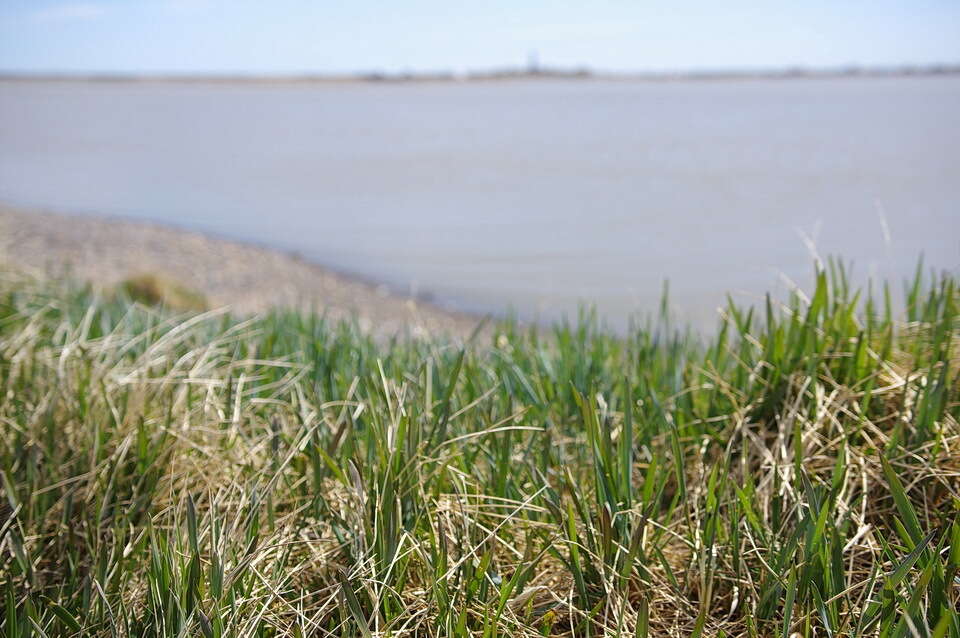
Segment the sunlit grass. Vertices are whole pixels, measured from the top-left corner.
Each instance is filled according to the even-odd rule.
[[[551,329],[504,324],[464,345],[437,338],[376,341],[349,323],[330,324],[318,316],[280,312],[247,320],[222,313],[176,314],[119,296],[103,299],[66,281],[38,282],[7,275],[0,282],[0,457],[4,502],[0,507],[0,632],[5,636],[484,636],[959,636],[960,472],[957,282],[952,276],[919,277],[907,286],[904,308],[895,310],[888,291],[868,299],[849,288],[842,268],[821,271],[813,294],[755,310],[729,306],[715,335],[704,339],[659,320],[639,324],[624,337],[604,333],[590,314]]]

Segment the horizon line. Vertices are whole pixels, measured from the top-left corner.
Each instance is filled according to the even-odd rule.
[[[87,71],[0,69],[0,80],[51,81],[261,81],[415,81],[419,80],[452,81],[500,79],[566,78],[595,79],[710,79],[869,76],[941,75],[960,74],[960,61],[923,64],[875,65],[864,66],[853,64],[824,66],[742,67],[664,70],[598,70],[587,66],[557,67],[536,65],[495,67],[457,71],[447,69],[398,71],[364,70],[341,72],[307,71],[293,71],[271,72],[202,70],[198,71],[127,71],[109,70]]]

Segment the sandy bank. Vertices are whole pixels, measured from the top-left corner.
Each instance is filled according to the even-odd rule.
[[[414,334],[445,333],[456,336],[469,335],[479,322],[477,317],[446,310],[434,305],[393,293],[384,287],[354,279],[282,252],[169,227],[124,219],[66,215],[0,205],[0,263],[42,274],[70,272],[77,277],[105,287],[137,274],[154,274],[179,283],[203,294],[212,307],[228,306],[240,313],[255,313],[274,307],[315,308],[333,318],[357,317],[363,327],[382,335],[411,330]]]

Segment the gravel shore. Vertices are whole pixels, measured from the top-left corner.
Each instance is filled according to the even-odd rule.
[[[43,275],[70,272],[73,276],[107,288],[129,277],[148,274],[168,279],[203,294],[211,307],[227,306],[241,314],[257,313],[275,307],[314,308],[334,319],[356,317],[365,329],[384,336],[406,331],[417,335],[442,333],[457,337],[468,336],[480,322],[478,317],[442,309],[438,306],[391,292],[387,288],[346,276],[279,251],[145,222],[113,218],[66,215],[0,205],[0,264]]]

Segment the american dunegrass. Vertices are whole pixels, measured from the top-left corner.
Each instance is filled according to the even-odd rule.
[[[850,289],[844,269],[832,263],[819,274],[814,292],[755,310],[729,306],[715,335],[707,339],[673,327],[666,317],[637,324],[625,337],[610,335],[588,311],[578,321],[540,329],[506,322],[462,344],[438,338],[374,339],[349,322],[328,322],[321,316],[278,311],[247,319],[215,311],[187,314],[139,305],[120,294],[102,298],[69,281],[33,281],[6,272],[0,280],[0,469],[4,499],[0,511],[0,633],[9,637],[55,636],[960,636],[960,425],[958,281],[951,275],[919,275],[906,286],[904,309],[894,308],[888,286],[863,293]]]

